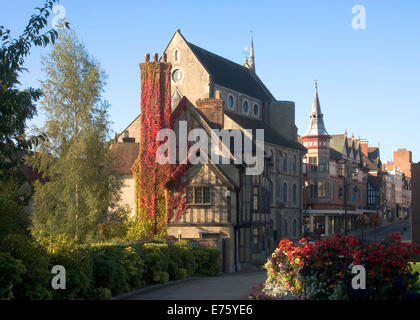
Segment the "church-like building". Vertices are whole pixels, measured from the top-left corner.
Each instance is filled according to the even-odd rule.
[[[230,273],[258,260],[264,260],[279,240],[283,238],[298,240],[301,235],[302,189],[302,160],[307,150],[298,140],[295,122],[295,104],[291,101],[280,101],[275,99],[256,73],[253,42],[249,59],[242,65],[231,61],[188,42],[177,29],[158,62],[170,64],[172,110],[176,109],[183,97],[188,99],[183,119],[193,122],[195,128],[203,128],[210,135],[211,130],[216,129],[264,130],[264,172],[259,175],[246,175],[244,164],[222,164],[212,163],[194,165],[189,171],[189,189],[191,193],[187,210],[180,220],[170,224],[168,228],[169,235],[217,246],[222,250],[222,269]],[[121,134],[117,135],[111,149],[115,157],[115,166],[124,177],[125,185],[122,191],[122,202],[130,208],[134,214],[134,203],[135,183],[130,170],[139,152],[140,116],[131,122]]]

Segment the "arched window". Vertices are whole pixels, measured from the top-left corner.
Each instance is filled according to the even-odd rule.
[[[281,180],[279,177],[277,180],[276,189],[277,193],[276,191],[276,200],[279,204],[281,200]]]
[[[282,161],[282,153],[280,150],[278,153],[278,171],[281,171]]]
[[[296,174],[297,172],[297,159],[296,155],[294,155],[293,160],[293,173]]]
[[[297,235],[297,222],[295,218],[293,221],[293,236],[296,237]]]
[[[292,194],[293,204],[296,205],[297,203],[297,188],[296,184],[293,185]]]
[[[288,187],[286,183],[284,183],[283,186],[283,191],[282,189],[283,197],[283,204],[286,205],[287,203],[287,199]]]
[[[273,205],[274,203],[274,196],[273,183],[270,179],[269,184],[269,205]]]
[[[284,153],[283,158],[283,171],[286,172],[287,172],[288,169],[287,166],[288,168],[287,163],[288,157],[286,153]]]

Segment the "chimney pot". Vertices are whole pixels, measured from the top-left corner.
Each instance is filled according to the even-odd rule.
[[[158,54],[156,53],[154,53],[153,60],[155,62],[159,61],[158,60]]]
[[[145,61],[145,62],[149,62],[150,60],[150,54],[148,53],[146,53],[144,57]]]

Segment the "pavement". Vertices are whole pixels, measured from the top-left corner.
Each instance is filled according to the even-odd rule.
[[[124,298],[124,300],[248,300],[250,289],[256,284],[264,282],[267,278],[266,271],[247,271],[245,272],[231,273],[213,277],[202,277],[180,282],[161,288],[156,289]]]

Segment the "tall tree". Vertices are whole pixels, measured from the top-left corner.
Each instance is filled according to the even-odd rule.
[[[56,42],[50,54],[44,57],[42,61],[47,78],[42,84],[44,99],[40,102],[48,118],[42,131],[47,137],[31,160],[31,164],[37,168],[47,178],[47,183],[36,182],[34,198],[33,231],[41,230],[52,234],[63,233],[73,235],[75,239],[83,242],[98,238],[101,226],[121,217],[123,211],[117,206],[121,181],[112,171],[107,140],[109,136],[108,104],[101,96],[104,88],[106,77],[98,62],[89,55],[85,47],[78,39],[74,32],[63,31],[59,36],[60,41]]]

